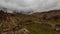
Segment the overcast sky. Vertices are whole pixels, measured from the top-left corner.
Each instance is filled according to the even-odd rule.
[[[9,10],[15,10],[13,11],[8,11],[10,12],[14,12],[16,9],[16,12],[19,12],[23,10],[23,11],[28,12],[32,10],[40,10],[38,12],[40,12],[49,10],[54,9],[52,10],[56,9],[60,9],[60,0],[0,0],[0,7],[7,8]],[[33,12],[37,12],[37,11],[35,11]]]

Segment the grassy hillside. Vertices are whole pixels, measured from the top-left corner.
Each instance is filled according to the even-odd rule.
[[[26,14],[18,14],[17,12],[16,14],[4,13],[3,10],[0,10],[0,34],[17,34],[18,33],[18,34],[22,34],[23,33],[23,34],[60,34],[60,10],[53,10],[48,12],[36,13],[30,15],[26,15]],[[24,28],[29,31],[29,33],[28,32],[26,33],[25,31],[24,32],[21,32],[21,29],[24,29]],[[25,32],[25,33],[24,32]]]

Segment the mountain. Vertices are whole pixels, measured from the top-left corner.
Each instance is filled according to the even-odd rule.
[[[51,11],[47,11],[47,12],[41,12],[41,13],[39,13],[37,12],[37,13],[34,13],[30,15],[27,15],[27,14],[21,14],[21,13],[20,14],[19,13],[7,13],[7,12],[5,12],[3,10],[0,10],[0,32],[1,34],[7,34],[8,33],[8,34],[10,33],[13,34],[16,33],[16,34],[20,32],[21,33],[23,31],[24,34],[26,34],[26,33],[24,33],[24,32],[27,32],[26,30],[28,30],[29,32],[27,33],[34,34],[35,32],[36,34],[41,34],[41,33],[44,34],[43,32],[45,32],[46,34],[51,33],[51,34],[60,34],[60,32],[56,32],[56,31],[60,31],[60,29],[59,28],[60,28],[59,24],[60,25],[60,10],[51,10]],[[56,27],[56,25],[59,25]],[[56,28],[59,30],[56,30]],[[59,26],[59,28],[57,28]],[[25,31],[23,31],[24,29]],[[22,29],[22,31],[21,30]],[[45,31],[45,30],[47,30]],[[56,30],[56,31],[55,30]],[[21,32],[20,32],[21,31]],[[48,31],[49,31],[49,32]],[[13,33],[12,33],[13,32]]]

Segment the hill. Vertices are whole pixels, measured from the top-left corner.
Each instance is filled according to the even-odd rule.
[[[23,32],[23,34],[26,34],[26,32],[27,32],[27,34],[60,34],[60,10],[52,10],[47,12],[41,12],[41,13],[34,13],[35,14],[27,15],[27,14],[21,14],[22,13],[18,14],[18,13],[11,14],[11,13],[6,13],[3,10],[0,10],[0,32],[1,34],[7,34],[8,33],[8,34],[17,34],[18,33],[21,34],[21,32]],[[23,30],[25,30],[24,32]],[[22,30],[22,29],[24,29]],[[22,30],[22,31],[21,30]],[[27,31],[28,31],[28,32]],[[24,33],[25,32],[25,33]]]

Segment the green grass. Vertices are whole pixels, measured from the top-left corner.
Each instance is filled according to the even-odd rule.
[[[60,32],[57,32],[53,30],[52,29],[45,26],[44,28],[44,25],[40,25],[39,23],[38,24],[39,20],[38,18],[33,18],[31,24],[25,25],[22,26],[26,28],[30,31],[30,34],[60,34]],[[46,24],[50,24],[48,23],[53,24],[60,24],[60,20],[55,20],[57,21],[53,20],[49,20],[51,21],[45,21],[39,22],[41,23]],[[20,21],[27,23],[25,22],[31,18],[25,17],[27,18],[23,18],[19,19],[22,20],[15,23],[18,24],[18,22],[22,22]],[[0,21],[0,26],[2,24]],[[28,23],[29,23],[29,22],[28,21]],[[36,22],[36,23],[35,24],[35,22]],[[45,29],[45,27],[46,27],[46,28]]]
[[[38,24],[36,24],[32,23],[32,24],[26,26],[26,27],[31,33],[32,34],[60,34],[60,32],[55,31],[52,29],[47,27],[45,28],[38,28]],[[50,21],[46,22],[43,23],[46,23],[57,24],[57,23],[60,24],[60,22],[58,21]],[[42,27],[43,27],[43,26],[42,25]]]
[[[27,28],[30,31],[30,34],[60,34],[60,32],[54,31],[50,26],[48,27],[48,25],[45,24],[48,24],[51,25],[51,24],[60,24],[60,20],[43,20],[40,18],[41,17],[40,14],[39,15],[31,16],[28,15],[28,16],[27,15],[15,15],[15,16],[12,16],[12,17],[10,16],[8,16],[12,18],[13,21],[14,21],[13,25],[14,24],[14,26],[20,25],[21,27],[24,28],[24,27]],[[2,22],[0,21],[0,26],[2,25]],[[31,22],[28,22],[28,20],[31,20]],[[28,25],[25,25],[26,23],[29,23]],[[8,32],[8,34],[10,33],[11,34],[11,32]],[[42,23],[43,25],[40,24]],[[14,19],[16,19],[16,21]],[[22,25],[21,25],[22,22]],[[12,18],[12,17],[14,17]],[[15,18],[13,19],[13,18]],[[39,16],[40,16],[40,17]],[[15,22],[16,22],[16,23]],[[0,27],[1,28],[1,27]]]

